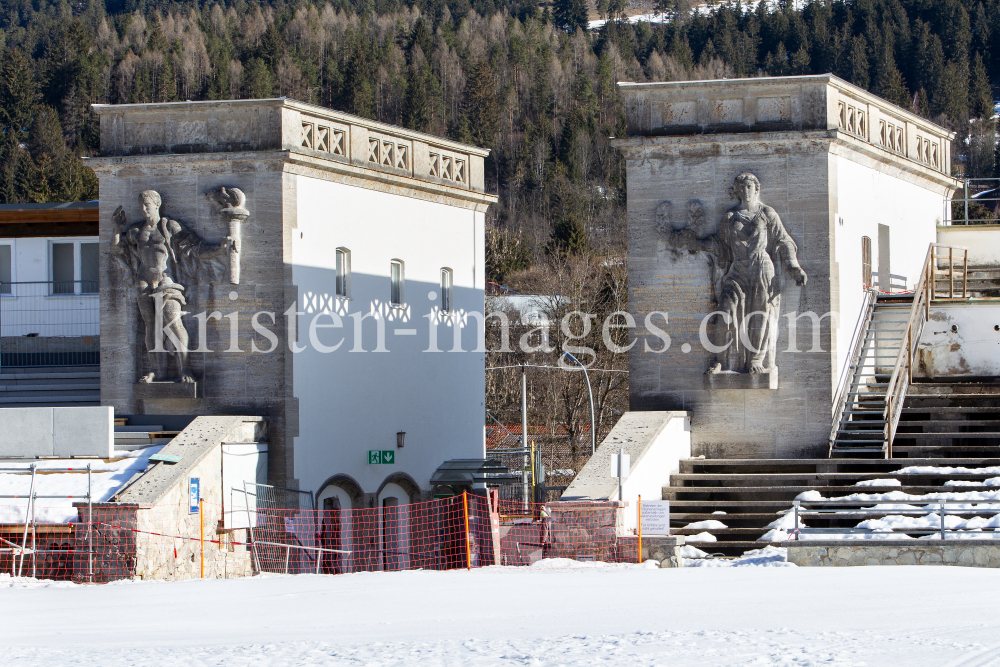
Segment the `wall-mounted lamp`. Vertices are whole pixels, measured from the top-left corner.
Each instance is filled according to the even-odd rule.
[[[406,433],[402,431],[396,433],[396,440],[397,448],[404,448],[404,441]]]

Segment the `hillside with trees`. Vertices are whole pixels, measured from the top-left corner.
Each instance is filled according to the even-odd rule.
[[[90,104],[285,96],[493,149],[487,164],[487,188],[500,196],[488,219],[488,278],[525,291],[554,290],[575,296],[571,307],[627,308],[623,271],[625,172],[608,139],[624,133],[623,109],[614,83],[831,72],[957,132],[952,172],[978,177],[996,175],[997,156],[992,87],[1000,84],[1000,0],[814,0],[810,2],[715,3],[694,13],[691,0],[657,0],[655,8],[670,19],[661,23],[628,23],[626,0],[555,0],[549,4],[528,0],[301,0],[176,0],[0,0],[0,203],[96,199],[97,180],[78,158],[98,151],[98,123]],[[564,373],[567,379],[538,381],[532,391],[538,422],[581,424],[582,378]],[[601,411],[602,432],[627,405],[627,383],[608,380]],[[517,406],[509,378],[497,376],[489,400],[498,413]],[[609,368],[625,369],[624,354],[600,359]],[[586,29],[595,12],[609,19],[599,30]]]

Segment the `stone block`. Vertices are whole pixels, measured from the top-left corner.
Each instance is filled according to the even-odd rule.
[[[145,383],[139,382],[133,384],[133,398],[138,399],[191,399],[200,398],[198,382],[155,382]]]
[[[114,409],[106,406],[89,406],[87,407],[52,407],[53,416],[52,421],[53,454],[61,456],[85,455],[109,458],[114,457]]]
[[[26,457],[47,456],[53,454],[53,408],[0,408],[0,433],[4,434],[0,439],[0,457]]]
[[[958,557],[958,563],[962,565],[973,565],[975,561],[973,550],[967,548],[961,550]]]
[[[897,564],[902,565],[917,565],[916,555],[911,551],[907,550],[901,552],[896,560]]]

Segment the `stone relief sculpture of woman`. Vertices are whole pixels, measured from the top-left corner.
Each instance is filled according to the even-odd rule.
[[[797,246],[784,227],[776,210],[760,202],[760,182],[752,173],[745,172],[737,176],[730,194],[740,202],[724,214],[717,233],[701,238],[691,229],[676,230],[668,234],[668,244],[675,248],[683,248],[691,252],[704,252],[714,256],[718,314],[711,320],[716,327],[715,343],[724,351],[719,352],[709,368],[708,373],[733,372],[758,375],[774,367],[782,283],[780,268],[784,266],[799,286],[806,284],[807,276],[798,263]]]

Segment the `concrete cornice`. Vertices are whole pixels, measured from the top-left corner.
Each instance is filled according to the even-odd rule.
[[[210,100],[141,104],[91,104],[92,110],[99,115],[105,114],[128,113],[171,114],[181,112],[209,113],[214,109],[249,109],[262,106],[266,107],[294,109],[309,115],[344,123],[365,127],[382,132],[387,132],[396,136],[419,140],[434,145],[483,157],[488,156],[491,151],[459,142],[346,113],[289,98],[282,97],[244,100]]]
[[[824,131],[843,133],[903,161],[919,164],[948,178],[951,167],[951,144],[954,133],[830,74],[805,76],[659,83],[619,83],[626,111],[628,139],[616,139],[612,144],[625,148],[633,138],[665,136],[682,137],[692,141],[704,135],[717,136],[743,135],[742,139],[731,140],[747,142],[767,137],[770,142],[785,133]]]
[[[176,175],[187,171],[203,173],[275,172],[279,171],[328,180],[339,180],[353,186],[438,202],[482,212],[498,200],[497,196],[414,177],[362,168],[348,163],[298,151],[281,150],[235,153],[201,153],[83,158],[86,164],[102,176],[114,176],[123,171],[152,175]]]
[[[485,193],[485,162],[488,150],[292,100],[278,99],[114,105],[94,105],[93,109],[100,116],[101,138],[100,158],[172,156],[193,156],[201,154],[230,154],[236,159],[246,159],[248,155],[265,151],[285,151],[347,164],[373,174],[378,173],[413,178],[471,192]]]
[[[687,90],[714,91],[722,89],[750,97],[754,89],[794,88],[810,85],[827,85],[858,100],[890,111],[904,120],[932,134],[953,140],[956,134],[944,128],[830,73],[816,75],[804,75],[777,77],[761,77],[749,79],[725,79],[713,80],[639,83],[631,82],[620,82],[616,84],[624,91],[663,91],[672,94]]]
[[[624,153],[626,159],[635,160],[650,157],[669,158],[703,153],[707,156],[726,152],[729,145],[737,154],[810,153],[822,151],[840,155],[857,162],[898,170],[898,176],[913,180],[922,180],[925,185],[941,191],[942,195],[950,196],[959,186],[958,180],[941,172],[861,139],[847,132],[835,129],[827,130],[718,134],[706,134],[686,136],[634,136],[612,141],[613,145]]]

